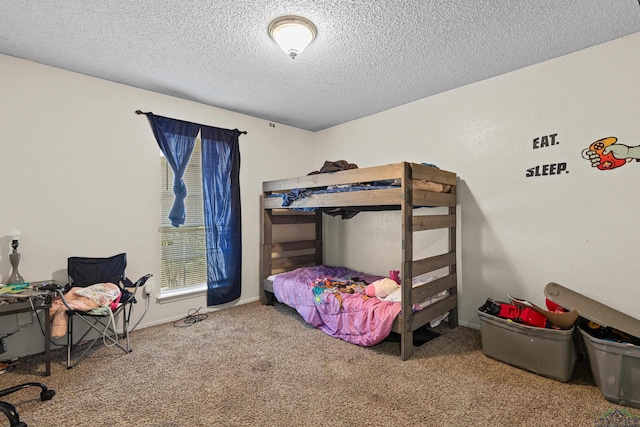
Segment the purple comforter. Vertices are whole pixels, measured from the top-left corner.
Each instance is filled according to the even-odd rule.
[[[340,294],[342,302],[331,293],[327,293],[318,298],[314,298],[313,286],[314,280],[327,278],[340,279],[358,278],[370,283],[382,277],[358,272],[344,267],[315,266],[302,268],[276,276],[274,280],[274,296],[281,302],[297,310],[306,322],[327,334],[358,345],[371,346],[378,344],[389,335],[394,321],[401,309],[400,303],[383,301],[376,298],[363,297],[362,293],[346,294]]]

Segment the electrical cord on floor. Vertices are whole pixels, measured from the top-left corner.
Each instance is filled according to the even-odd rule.
[[[200,314],[199,311],[202,307],[196,309],[190,309],[186,317],[173,323],[174,327],[186,327],[191,326],[196,323],[205,320],[208,316],[205,314]]]
[[[145,316],[150,306],[150,299],[151,299],[150,295],[145,295],[146,298],[144,299],[146,300],[145,305],[145,309],[140,318],[136,323],[128,332],[129,333],[133,332]]]

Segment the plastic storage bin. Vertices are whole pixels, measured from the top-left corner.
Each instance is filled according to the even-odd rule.
[[[640,347],[631,344],[608,341],[594,337],[582,329],[578,328],[584,340],[592,373],[596,384],[605,398],[609,401],[622,405],[640,408]]]
[[[612,402],[622,405],[640,408],[640,346],[597,338],[591,335],[584,329],[578,327],[586,348],[591,370],[596,384],[605,398]],[[640,320],[625,314],[556,283],[551,282],[544,288],[545,295],[550,299],[566,308],[576,309],[581,317],[599,325],[613,328],[633,337],[640,338]]]
[[[575,327],[565,330],[561,330],[533,327],[520,324],[491,315],[478,309],[477,311],[481,324],[481,336],[483,352],[486,356],[549,378],[563,382],[567,382],[572,376],[576,358],[575,346],[573,338]]]

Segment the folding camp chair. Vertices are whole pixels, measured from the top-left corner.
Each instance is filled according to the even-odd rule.
[[[44,385],[40,383],[30,382],[2,390],[0,390],[0,398],[28,387],[37,387],[41,389],[40,396],[40,400],[44,401],[52,399],[55,394],[54,390],[48,388]],[[14,405],[4,401],[0,401],[0,412],[4,413],[10,423],[10,427],[27,427],[26,423],[20,421],[18,412]]]
[[[69,282],[64,289],[55,289],[66,308],[67,322],[67,369],[74,367],[85,357],[92,346],[100,339],[104,340],[105,344],[117,346],[126,353],[131,352],[129,340],[129,322],[132,311],[132,305],[137,302],[135,297],[136,291],[153,275],[147,274],[133,284],[126,276],[125,271],[127,265],[126,252],[110,257],[104,258],[68,257],[68,276]],[[65,294],[73,287],[85,287],[100,283],[112,283],[120,287],[121,296],[112,307],[102,307],[88,311],[84,311],[73,308],[65,298]],[[71,357],[72,348],[82,342],[90,331],[99,331],[98,336],[94,338],[78,359],[73,364]],[[76,341],[73,336],[73,320],[75,316],[91,327]],[[122,313],[122,337],[126,341],[124,346],[120,343],[115,320]]]

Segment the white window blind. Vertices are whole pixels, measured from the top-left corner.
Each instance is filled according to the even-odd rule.
[[[161,168],[161,196],[162,201],[161,214],[161,289],[171,289],[187,287],[206,283],[206,261],[201,167],[201,143],[198,137],[183,179],[186,184],[188,193],[185,200],[186,216],[185,224],[177,228],[173,227],[168,219],[168,215],[174,201],[173,184],[174,175],[164,156],[160,156]]]

